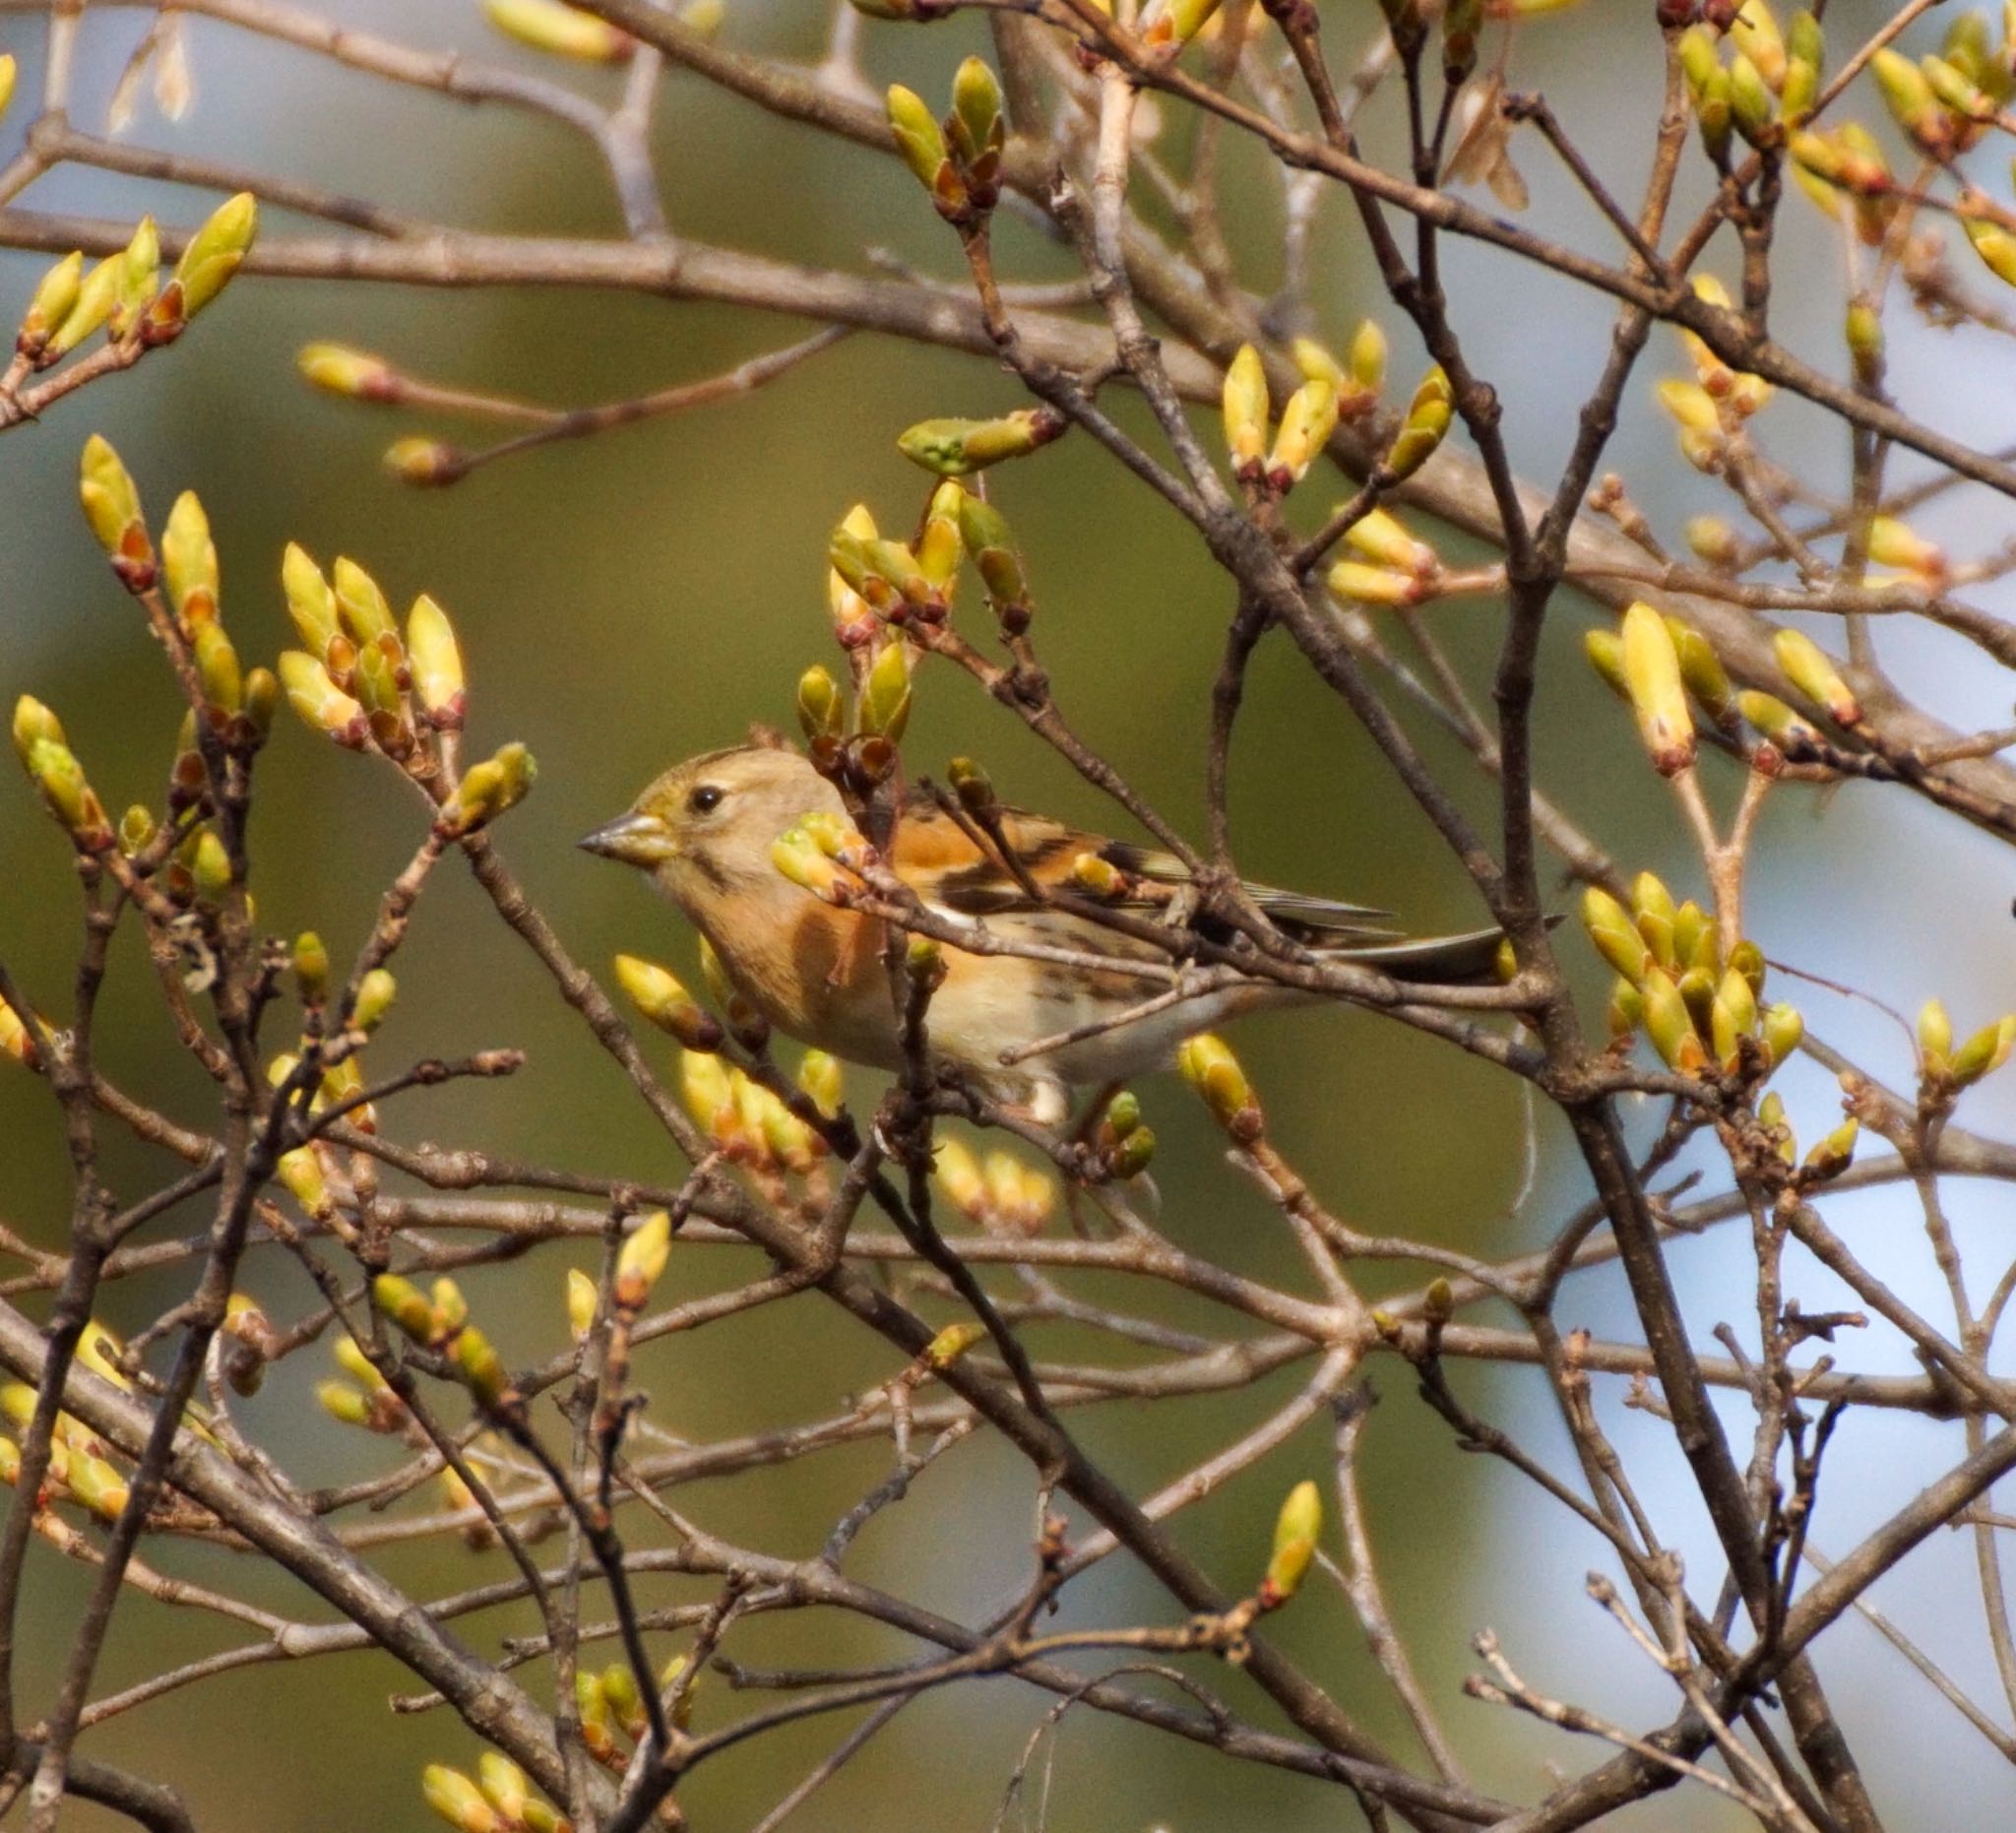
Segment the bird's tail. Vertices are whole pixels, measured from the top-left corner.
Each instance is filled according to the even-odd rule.
[[[1451,984],[1493,980],[1496,977],[1503,930],[1493,927],[1458,934],[1354,945],[1324,951],[1338,959],[1364,965],[1401,981]],[[1547,919],[1549,927],[1560,920],[1558,916]]]

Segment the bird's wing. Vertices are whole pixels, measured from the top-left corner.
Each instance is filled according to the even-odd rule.
[[[1039,906],[990,847],[982,849],[928,794],[913,795],[896,833],[897,872],[928,901],[964,915],[984,916],[1031,911]],[[1089,853],[1130,876],[1158,886],[1182,887],[1192,876],[1180,860],[1168,853],[1091,834],[1050,818],[1003,806],[998,810],[1000,830],[1023,872],[1040,886],[1069,888],[1078,857]],[[1255,904],[1290,936],[1313,946],[1382,945],[1403,940],[1384,920],[1391,913],[1348,903],[1303,895],[1250,882],[1245,887]],[[1113,900],[1118,908],[1160,909],[1167,900],[1138,893]]]

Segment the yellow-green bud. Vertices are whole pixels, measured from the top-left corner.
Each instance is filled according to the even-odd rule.
[[[83,271],[83,255],[74,250],[44,272],[32,295],[17,336],[16,350],[33,364],[43,356],[54,333],[72,311],[79,294]]]
[[[367,1427],[371,1424],[374,1411],[370,1397],[348,1382],[332,1378],[317,1382],[314,1391],[318,1404],[333,1418],[345,1424]]]
[[[846,709],[839,685],[827,668],[816,665],[803,672],[798,683],[796,704],[800,726],[807,739],[839,738],[845,730]]]
[[[1732,969],[1725,974],[1715,993],[1711,1013],[1711,1039],[1716,1058],[1726,1070],[1734,1070],[1739,1060],[1740,1041],[1753,1035],[1758,1017],[1755,998],[1747,980]]]
[[[507,1833],[506,1825],[471,1779],[458,1770],[437,1763],[426,1765],[421,1774],[422,1795],[429,1808],[458,1833]],[[497,4],[521,4],[524,0],[486,0],[486,5],[493,10]],[[573,11],[555,6],[556,11]]]
[[[1836,723],[1852,727],[1860,723],[1862,713],[1856,695],[1843,678],[1832,659],[1802,632],[1787,628],[1775,632],[1772,645],[1780,668],[1793,685],[1823,708]]]
[[[414,601],[409,613],[406,641],[413,687],[430,724],[438,729],[454,730],[462,728],[466,713],[466,677],[457,639],[447,614],[431,597],[422,593]]]
[[[862,732],[884,736],[891,744],[900,743],[912,707],[911,677],[905,643],[893,641],[885,646],[870,668],[860,695],[857,724]]]
[[[1178,1049],[1177,1066],[1184,1079],[1203,1099],[1217,1120],[1243,1143],[1258,1137],[1263,1119],[1253,1092],[1235,1056],[1225,1043],[1213,1034],[1205,1033],[1187,1040]]]
[[[1851,1116],[1823,1138],[1806,1156],[1803,1167],[1810,1179],[1817,1181],[1836,1176],[1851,1164],[1858,1133],[1858,1122]]]
[[[1695,753],[1695,735],[1673,640],[1664,618],[1648,604],[1638,600],[1626,610],[1621,629],[1623,674],[1643,741],[1657,771],[1670,777],[1691,764]]]
[[[1880,565],[1897,567],[1935,581],[1943,577],[1947,569],[1946,557],[1939,546],[1918,534],[1900,519],[1885,516],[1871,518],[1868,533],[1868,556]]]
[[[1922,1066],[1926,1073],[1943,1072],[1951,1053],[1954,1034],[1950,1018],[1942,1001],[1935,998],[1926,1002],[1922,1008],[1918,1018],[1917,1035]]]
[[[339,629],[336,600],[319,567],[297,543],[289,542],[284,553],[282,580],[288,612],[304,647],[316,662],[323,662]]]
[[[1750,57],[1739,52],[1732,59],[1728,72],[1731,114],[1734,126],[1748,144],[1761,150],[1775,148],[1784,142],[1785,131],[1778,119],[1776,105],[1770,89]]]
[[[625,994],[648,1021],[677,1040],[690,1050],[718,1050],[724,1037],[719,1021],[703,1009],[671,972],[657,963],[628,954],[618,954],[614,959],[615,974]]]
[[[118,267],[112,307],[107,323],[113,340],[123,339],[156,297],[158,286],[159,239],[154,218],[143,217],[122,255],[118,257]]]
[[[1966,1088],[2002,1066],[2016,1047],[2016,1013],[2004,1017],[1977,1032],[1953,1052],[1949,1074],[1955,1088]]]
[[[839,1058],[825,1051],[808,1049],[801,1060],[796,1077],[797,1085],[821,1114],[829,1119],[839,1115],[845,1100],[844,1071]]]
[[[524,1821],[526,1809],[531,1800],[530,1786],[525,1772],[514,1762],[497,1750],[484,1750],[478,1758],[478,1782],[484,1798],[503,1817],[510,1826],[517,1827]]]
[[[948,1326],[937,1333],[923,1351],[920,1359],[933,1371],[943,1371],[961,1359],[968,1351],[986,1338],[985,1326],[973,1322],[964,1322]]]
[[[173,281],[179,289],[180,318],[191,320],[220,293],[237,270],[256,237],[258,222],[257,201],[250,192],[241,192],[226,200],[209,218],[187,244],[174,271]]]
[[[934,418],[915,423],[898,437],[898,449],[914,464],[943,477],[963,476],[992,465],[1030,454],[1060,436],[1070,423],[1053,410],[1038,407],[987,419]]]
[[[1347,353],[1348,364],[1353,378],[1368,396],[1376,396],[1383,384],[1387,367],[1388,344],[1382,326],[1367,317],[1356,328]]]
[[[1143,42],[1151,51],[1172,55],[1189,42],[1218,10],[1221,0],[1149,0],[1140,17],[1140,31]]]
[[[635,40],[617,26],[556,0],[482,0],[485,15],[494,29],[536,50],[582,62],[609,64],[624,62],[635,52]]]
[[[125,1509],[130,1491],[124,1475],[103,1459],[93,1455],[74,1454],[69,1458],[66,1483],[71,1495],[92,1513],[108,1522],[116,1521]]]
[[[372,1303],[386,1318],[416,1344],[426,1345],[437,1341],[437,1320],[434,1306],[413,1283],[397,1274],[385,1273],[374,1277],[371,1288]]]
[[[571,1333],[577,1341],[586,1337],[593,1326],[598,1305],[598,1294],[596,1281],[581,1269],[569,1269],[566,1279],[566,1309]]]
[[[1322,1508],[1318,1485],[1306,1479],[1292,1489],[1278,1513],[1271,1559],[1261,1586],[1262,1602],[1276,1606],[1293,1596],[1312,1562],[1322,1528]]]
[[[1242,345],[1226,371],[1222,393],[1223,417],[1228,450],[1236,474],[1257,473],[1263,464],[1267,445],[1270,403],[1264,363],[1252,345]]]
[[[1801,11],[1794,16],[1789,42],[1789,58],[1780,89],[1781,113],[1788,127],[1799,127],[1810,115],[1819,91],[1824,52],[1822,29],[1812,13]]]
[[[1395,477],[1405,479],[1418,470],[1439,446],[1448,431],[1453,413],[1453,393],[1446,374],[1439,366],[1431,367],[1418,387],[1402,428],[1386,456],[1383,467]]]
[[[1582,903],[1582,920],[1596,948],[1618,974],[1634,984],[1640,984],[1655,963],[1642,931],[1622,905],[1599,886],[1586,887]]]
[[[361,704],[337,688],[320,660],[304,652],[290,651],[282,653],[278,664],[281,682],[290,704],[305,723],[349,748],[362,749],[370,729]]]
[[[1623,649],[1621,639],[1616,632],[1603,628],[1592,628],[1584,634],[1585,653],[1592,666],[1610,688],[1622,698],[1630,699],[1623,668]]]
[[[962,541],[979,573],[997,615],[1013,610],[1027,620],[1027,586],[1021,559],[1007,522],[991,504],[969,492],[963,495],[959,504],[959,524]]]
[[[334,343],[320,342],[303,346],[296,355],[297,370],[311,385],[343,398],[381,402],[397,401],[404,396],[403,382],[397,371],[380,356]]]
[[[161,569],[169,600],[187,630],[216,616],[219,600],[220,580],[217,554],[207,518],[196,493],[186,490],[177,497],[164,526],[160,547]]]
[[[1267,465],[1268,483],[1279,493],[1301,479],[1334,431],[1339,417],[1337,391],[1327,380],[1306,381],[1288,400]]]
[[[2007,284],[2016,285],[2016,237],[1994,222],[1980,217],[1962,216],[1962,227],[1976,253],[1990,272]]]
[[[1925,152],[1935,154],[1950,151],[1951,135],[1929,82],[1919,66],[1891,48],[1878,48],[1870,62],[1871,71],[1888,109],[1899,126]]]
[[[660,1209],[645,1217],[624,1240],[618,1254],[612,1290],[613,1299],[617,1309],[633,1313],[643,1308],[667,1263],[671,1239],[671,1222],[668,1212]]]
[[[481,1331],[472,1326],[464,1326],[454,1338],[453,1355],[459,1370],[478,1402],[494,1407],[506,1397],[510,1386],[508,1374],[498,1355]]]
[[[377,583],[364,569],[346,557],[339,556],[332,567],[331,578],[339,622],[360,651],[374,644],[382,636],[398,636],[390,606]]]
[[[114,449],[100,435],[93,434],[84,445],[80,469],[80,500],[92,531],[130,590],[144,591],[155,582],[156,562],[136,486]]]
[[[1377,565],[1423,578],[1432,576],[1440,570],[1440,560],[1434,548],[1411,535],[1397,517],[1380,507],[1367,511],[1345,532],[1345,543]]]
[[[1706,1052],[1687,1003],[1672,979],[1655,965],[1648,969],[1639,984],[1645,1003],[1644,1023],[1648,1038],[1667,1065],[1683,1073],[1694,1073],[1706,1066]]]
[[[1797,1009],[1787,1003],[1779,1002],[1768,1007],[1762,1015],[1761,1026],[1763,1039],[1773,1065],[1782,1064],[1796,1050],[1803,1037],[1803,1019]]]
[[[1332,597],[1342,601],[1404,607],[1420,603],[1432,589],[1421,576],[1353,560],[1340,560],[1331,567],[1325,577],[1325,585]]]
[[[42,741],[66,746],[66,735],[58,718],[47,706],[25,693],[17,700],[12,721],[12,740],[18,755],[25,767],[29,765],[34,747]]]
[[[85,276],[68,310],[48,336],[40,360],[44,366],[69,352],[107,322],[116,301],[123,268],[123,256],[115,254],[99,262]]]
[[[303,1145],[281,1156],[276,1165],[276,1173],[305,1214],[317,1221],[325,1221],[332,1212],[334,1205],[319,1155],[312,1145]]]
[[[195,663],[207,706],[227,713],[238,712],[243,706],[244,680],[235,647],[220,623],[214,618],[196,624],[192,645]]]
[[[1821,743],[1819,731],[1785,702],[1760,690],[1745,689],[1737,693],[1737,705],[1743,719],[1781,749],[1797,750]]]
[[[79,761],[66,744],[42,738],[32,744],[27,762],[28,773],[42,795],[47,807],[80,848],[94,852],[102,852],[113,844],[113,837],[102,804],[87,779]]]
[[[893,140],[900,157],[928,192],[941,215],[953,220],[967,215],[972,202],[966,183],[952,162],[942,128],[920,96],[902,85],[892,85],[886,95],[886,109]]]
[[[523,744],[515,741],[500,748],[491,758],[471,768],[442,811],[441,821],[448,834],[460,838],[489,823],[525,798],[537,775],[536,761]]]
[[[368,971],[360,982],[350,1020],[355,1029],[368,1033],[375,1031],[389,1013],[397,997],[397,981],[388,970],[379,968]]]

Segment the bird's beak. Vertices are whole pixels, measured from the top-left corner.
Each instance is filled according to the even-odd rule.
[[[664,823],[656,815],[632,810],[591,833],[577,844],[585,851],[641,868],[652,869],[671,857],[677,850]]]

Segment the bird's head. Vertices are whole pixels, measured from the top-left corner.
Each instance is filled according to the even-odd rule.
[[[726,905],[788,887],[772,862],[773,842],[809,811],[841,809],[839,794],[798,752],[779,743],[757,743],[702,755],[671,768],[646,788],[628,811],[580,841],[585,850],[649,871],[660,888],[709,929]]]

